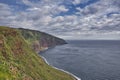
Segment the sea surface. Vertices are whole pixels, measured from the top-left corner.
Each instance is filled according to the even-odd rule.
[[[49,63],[51,65],[58,68],[62,69],[71,73],[75,75],[83,80],[120,80],[120,41],[116,40],[76,40],[72,41],[68,41],[67,40],[68,44],[54,47],[54,48],[49,49],[46,51],[39,54],[44,57]]]

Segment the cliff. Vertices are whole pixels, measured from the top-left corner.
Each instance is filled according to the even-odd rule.
[[[25,39],[28,44],[37,52],[41,51],[50,47],[55,47],[53,46],[59,45],[66,44],[66,40],[65,42],[64,40],[57,37],[53,36],[49,34],[47,34],[43,32],[32,30],[19,28],[18,30],[19,30],[22,35]]]
[[[56,43],[60,41],[56,38],[50,38],[51,35],[46,35],[48,34],[43,33],[45,35],[41,35],[42,33],[41,33],[37,31],[32,31],[28,30],[24,32],[23,33],[24,29],[16,29],[5,27],[0,26],[0,80],[74,80],[74,78],[70,75],[55,69],[45,63],[43,59],[34,51],[34,47],[31,47],[36,45],[34,44],[39,44],[40,47],[47,47],[54,46],[58,44],[63,44],[64,41],[61,41],[58,43]],[[50,42],[46,42],[49,41],[49,40],[44,36],[49,36]],[[51,42],[55,43],[53,44],[49,43]],[[27,35],[28,33],[32,35]],[[39,42],[36,42],[37,40]],[[39,35],[37,35],[38,33]],[[42,40],[43,38],[43,42]],[[35,39],[36,41],[34,41]],[[54,41],[56,42],[53,42]]]

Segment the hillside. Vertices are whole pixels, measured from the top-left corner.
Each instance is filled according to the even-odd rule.
[[[57,70],[46,64],[44,61],[34,50],[39,51],[32,47],[33,46],[34,46],[36,41],[38,41],[40,45],[41,44],[43,43],[39,41],[41,41],[43,36],[46,35],[47,37],[47,34],[44,34],[41,38],[41,36],[40,32],[35,33],[34,35],[30,33],[28,29],[28,32],[25,30],[24,34],[23,31],[18,29],[16,29],[5,27],[0,26],[0,80],[74,80],[74,78],[72,76],[65,73]],[[47,45],[42,47],[48,47],[58,45],[55,41],[55,43],[54,45],[50,44],[48,44],[49,42],[46,44]],[[25,34],[29,33],[32,35],[31,37]],[[46,37],[44,40],[46,40],[45,42],[47,42]],[[42,48],[41,48],[38,50],[42,50]],[[49,37],[48,41],[50,39]],[[33,36],[36,35],[35,37]],[[36,40],[35,42],[33,41]],[[39,33],[39,37],[38,35]],[[60,44],[62,44],[61,42]],[[34,34],[34,31],[33,32]]]
[[[51,36],[53,35],[46,34],[46,33],[34,30],[24,29],[20,28],[18,29],[28,44],[37,52],[38,52],[47,48],[56,46],[57,45],[67,44],[66,43],[64,40],[57,37]]]

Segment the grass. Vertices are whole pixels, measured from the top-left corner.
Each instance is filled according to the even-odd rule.
[[[0,80],[74,80],[74,78],[70,75],[63,72],[55,69],[45,63],[43,59],[36,53],[35,52],[29,45],[31,41],[27,42],[28,40],[27,38],[27,40],[22,36],[21,31],[20,31],[16,29],[6,27],[2,26],[0,26]],[[37,37],[40,34],[36,34]],[[31,32],[30,34],[32,35]],[[32,38],[31,36],[30,38]]]

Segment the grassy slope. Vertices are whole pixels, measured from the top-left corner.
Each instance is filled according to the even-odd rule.
[[[28,45],[25,40],[21,35],[20,32],[14,29],[9,28],[5,27],[0,27],[0,80],[73,80],[75,79],[71,76],[67,74],[52,68],[45,63],[42,58],[31,49]]]

